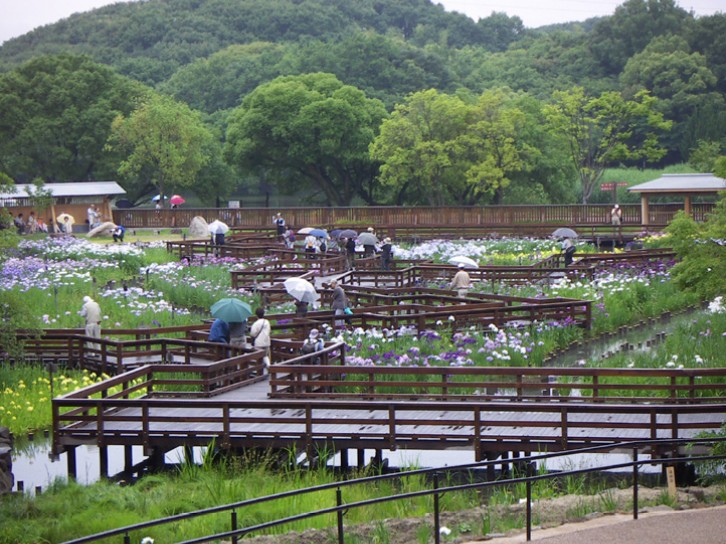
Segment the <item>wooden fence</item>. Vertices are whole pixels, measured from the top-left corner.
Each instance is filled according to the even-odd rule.
[[[610,204],[576,205],[487,206],[453,207],[419,207],[389,206],[288,208],[281,211],[287,223],[295,228],[310,227],[363,229],[372,226],[391,235],[406,236],[410,228],[428,236],[443,227],[464,232],[471,227],[484,231],[515,232],[518,226],[525,229],[544,232],[560,226],[577,227],[585,232],[612,229],[609,220]],[[132,209],[114,210],[113,221],[129,228],[154,228],[187,227],[194,216],[201,216],[209,222],[218,219],[235,228],[246,230],[274,230],[273,213],[279,211],[268,208],[248,208],[240,209],[218,208],[178,208],[161,210],[147,209]],[[678,210],[684,209],[681,204],[661,204],[653,203],[649,205],[648,230],[656,230],[670,221]],[[644,224],[640,204],[623,204],[623,229],[640,228]],[[712,203],[697,203],[692,206],[693,218],[702,222],[713,208]]]
[[[571,402],[620,403],[625,400],[632,403],[686,403],[722,402],[726,392],[726,369],[692,369],[552,368],[495,367],[327,366],[284,365],[271,368],[270,398],[298,398],[419,401],[424,400],[494,402],[548,401]]]

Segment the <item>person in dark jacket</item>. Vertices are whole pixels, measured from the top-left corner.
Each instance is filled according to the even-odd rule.
[[[295,303],[296,308],[295,315],[298,317],[304,317],[307,315],[309,308],[309,303],[306,301],[300,301],[296,300]]]
[[[393,259],[393,251],[390,237],[386,237],[383,241],[383,245],[381,247],[381,265],[383,270],[390,270]]]
[[[354,269],[355,265],[356,244],[355,240],[351,237],[346,239],[345,246],[346,255],[347,263],[347,269],[350,270]]]
[[[208,340],[209,342],[226,343],[228,344],[230,341],[230,329],[229,324],[225,321],[221,319],[217,318],[213,323],[210,329]]]
[[[117,225],[115,229],[113,231],[113,238],[114,242],[122,242],[124,241],[125,229],[126,228],[120,225]]]

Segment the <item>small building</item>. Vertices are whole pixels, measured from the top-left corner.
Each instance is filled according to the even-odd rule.
[[[693,217],[693,205],[692,200],[694,196],[715,195],[726,190],[726,179],[715,176],[709,173],[694,173],[690,174],[664,174],[660,178],[628,188],[628,192],[640,193],[641,203],[641,216],[643,225],[650,224],[649,198],[654,195],[661,196],[675,196],[684,200],[684,210],[687,215]]]
[[[0,206],[5,208],[15,217],[21,212],[26,219],[32,210],[36,216],[43,219],[50,226],[55,225],[57,216],[64,212],[70,215],[75,219],[74,229],[82,231],[87,229],[87,207],[94,205],[98,207],[102,221],[113,221],[112,210],[112,204],[115,198],[127,193],[116,181],[96,181],[94,182],[81,182],[47,183],[42,187],[52,195],[52,201],[50,207],[45,210],[34,209],[32,195],[35,186],[31,184],[17,184],[14,193],[8,193],[0,192]]]

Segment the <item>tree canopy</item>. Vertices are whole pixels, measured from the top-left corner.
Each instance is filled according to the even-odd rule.
[[[187,106],[163,95],[153,95],[144,101],[127,117],[119,115],[113,122],[108,149],[122,155],[118,171],[121,176],[136,183],[136,196],[145,192],[149,184],[155,186],[162,197],[160,202],[165,203],[164,197],[180,187],[188,187],[194,184],[200,171],[209,161],[209,147],[213,141],[211,133],[204,125],[198,113],[194,112]]]
[[[86,57],[60,55],[38,57],[11,71],[0,75],[0,168],[17,180],[28,182],[37,177],[47,181],[106,179],[113,177],[115,166],[102,152],[108,137],[113,119],[120,114],[127,114],[132,110],[135,99],[144,95],[147,91],[141,84],[115,74],[113,70]]]
[[[581,184],[582,202],[587,203],[608,164],[615,161],[657,160],[666,153],[658,142],[659,133],[670,128],[671,122],[664,119],[662,114],[655,109],[656,99],[646,91],[640,91],[629,101],[616,92],[606,92],[597,97],[588,97],[580,86],[568,91],[556,91],[553,96],[554,102],[545,108],[545,113],[552,129],[562,136],[568,145],[571,159],[578,173]]]
[[[209,203],[260,184],[266,194],[300,193],[309,203],[370,202],[427,202],[436,194],[420,192],[410,183],[392,183],[394,157],[414,152],[388,147],[385,172],[378,181],[378,164],[365,149],[380,131],[377,120],[412,104],[411,97],[434,90],[438,108],[458,97],[467,111],[464,124],[482,124],[472,109],[481,95],[506,97],[492,110],[498,116],[485,131],[465,130],[445,147],[439,161],[454,160],[441,172],[461,174],[438,198],[455,202],[521,202],[536,198],[556,202],[593,196],[601,169],[619,164],[642,166],[653,161],[665,166],[688,160],[701,141],[726,144],[726,14],[698,18],[669,0],[627,0],[608,17],[535,29],[526,29],[518,18],[495,12],[476,21],[428,0],[151,0],[113,4],[42,27],[0,45],[0,167],[16,181],[106,179],[116,176],[128,152],[115,145],[105,149],[113,118],[128,118],[141,100],[157,91],[202,113],[200,119],[213,136],[201,152],[207,159],[191,186],[203,186],[216,192],[197,191]],[[333,112],[331,98],[296,114],[316,130],[311,133],[298,127],[275,140],[241,123],[240,106],[255,114],[261,90],[281,78],[302,78],[321,73],[329,74],[349,90]],[[573,140],[556,138],[556,133],[573,135],[552,117],[552,109],[564,108],[560,98],[581,90],[587,98],[582,105],[593,131],[588,134],[593,156],[565,161],[562,152]],[[300,174],[301,153],[254,162],[231,150],[247,138],[225,146],[225,137],[243,133],[260,138],[259,150],[272,142],[284,142],[288,150],[312,149],[307,158],[324,154],[326,160]],[[149,169],[124,167],[122,183],[131,195],[141,196],[155,189]],[[327,118],[345,127],[367,127],[341,136],[336,149]],[[644,116],[631,125],[608,121],[613,116],[627,117],[639,102]],[[466,138],[478,140],[489,161],[465,146]],[[503,140],[508,146],[495,165],[495,147]],[[371,113],[372,99],[380,100],[386,110]],[[363,107],[357,116],[347,109],[358,100]],[[321,111],[320,120],[310,116],[317,106]],[[327,134],[324,146],[314,134]],[[673,129],[662,133],[668,121]]]
[[[298,76],[280,77],[255,89],[230,116],[225,153],[228,161],[241,168],[278,179],[286,176],[288,183],[305,184],[322,193],[326,202],[333,205],[348,205],[357,196],[372,204],[374,197],[375,166],[368,156],[368,146],[377,133],[380,122],[387,115],[383,104],[378,100],[367,98],[361,90],[344,84],[331,74],[317,73]]]

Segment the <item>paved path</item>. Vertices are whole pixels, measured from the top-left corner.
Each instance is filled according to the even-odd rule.
[[[726,506],[679,511],[667,509],[657,509],[653,511],[639,514],[639,520],[633,520],[632,515],[621,514],[604,516],[584,522],[566,524],[555,528],[532,531],[532,541],[541,544],[618,544],[623,543],[646,544],[682,544],[686,543],[709,544],[726,544]],[[526,542],[526,533],[517,536],[488,539],[489,544],[517,544]],[[466,544],[476,544],[478,540]]]

